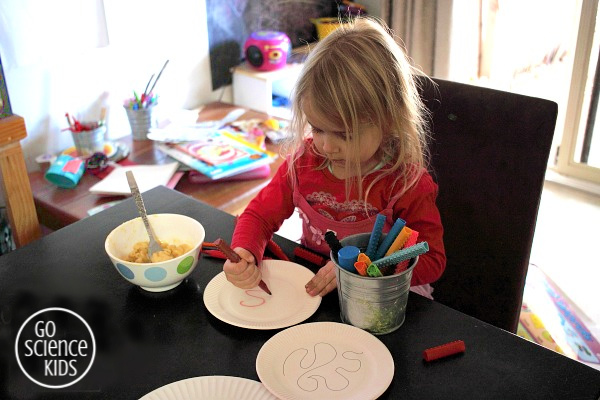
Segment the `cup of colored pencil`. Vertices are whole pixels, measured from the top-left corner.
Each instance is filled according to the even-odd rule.
[[[105,109],[103,109],[99,120],[95,121],[80,121],[76,118],[68,113],[65,114],[69,127],[65,129],[71,132],[78,157],[86,157],[98,152],[103,152],[105,143],[106,127],[104,119]]]
[[[133,97],[125,100],[124,105],[132,131],[133,140],[147,140],[147,136],[151,128],[155,126],[155,121],[153,116],[153,112],[158,100],[158,96],[154,93],[154,89],[169,61],[167,60],[160,71],[156,76],[152,74],[142,94],[138,96],[138,92],[133,91]]]

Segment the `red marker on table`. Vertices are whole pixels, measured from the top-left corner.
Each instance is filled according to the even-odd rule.
[[[465,343],[461,340],[458,340],[451,342],[424,350],[423,355],[424,360],[429,362],[437,359],[450,356],[456,354],[465,352]]]
[[[222,239],[220,238],[215,240],[214,244],[225,254],[230,261],[236,263],[241,261],[241,257]],[[267,293],[267,294],[272,295],[271,291],[270,291],[265,282],[261,280],[258,285],[261,289]]]

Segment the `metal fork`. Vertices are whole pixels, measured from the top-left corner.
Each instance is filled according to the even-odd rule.
[[[151,261],[152,254],[159,251],[162,251],[162,248],[156,239],[152,229],[149,223],[145,206],[140,192],[133,174],[131,171],[126,171],[126,175],[129,186],[137,207],[149,237],[148,257]]]

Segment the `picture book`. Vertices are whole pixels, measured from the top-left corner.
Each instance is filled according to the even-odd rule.
[[[175,143],[156,143],[157,147],[169,156],[214,180],[232,176],[272,163],[277,155],[252,144],[225,130],[216,130],[211,132],[207,132],[202,139],[189,142]]]
[[[219,179],[222,181],[233,181],[246,180],[261,179],[265,179],[269,177],[271,173],[271,169],[269,165],[264,165],[254,169],[231,176]],[[199,184],[209,182],[212,180],[205,175],[195,170],[190,170],[188,174],[188,181],[191,183],[195,183]]]

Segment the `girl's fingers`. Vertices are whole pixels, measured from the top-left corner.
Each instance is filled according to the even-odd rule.
[[[241,278],[238,274],[237,279],[229,280],[236,286],[243,289],[248,289],[253,288],[257,286],[261,278],[260,270],[253,265],[252,271],[250,275],[242,277]]]
[[[319,292],[319,295],[322,297],[329,293],[337,288],[337,283],[335,275],[334,275],[332,280],[328,282],[326,286]]]
[[[225,273],[227,280],[236,286],[245,289],[257,286],[261,278],[260,270],[256,266],[254,262],[249,262],[245,259],[242,259],[239,263],[234,263],[228,260],[224,263],[223,270]]]
[[[323,296],[331,291],[337,287],[337,283],[336,279],[334,266],[332,262],[328,262],[325,266],[320,269],[317,273],[306,285],[306,290],[309,295],[314,296],[319,295]]]

